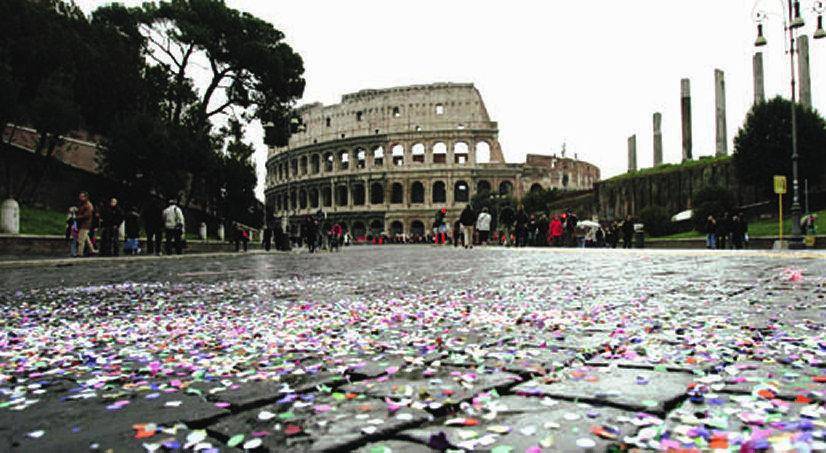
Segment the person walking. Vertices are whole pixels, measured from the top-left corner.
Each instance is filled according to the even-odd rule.
[[[517,209],[515,217],[516,241],[516,247],[525,247],[527,239],[527,231],[529,220],[529,218],[524,210],[524,206],[520,204]]]
[[[463,235],[463,244],[465,248],[472,248],[474,244],[474,228],[477,218],[476,214],[469,203],[463,210],[460,215],[459,222],[461,224]]]
[[[735,233],[734,229],[735,221],[735,216],[732,216],[726,211],[717,223],[717,249],[725,249],[729,246],[733,246],[733,236]]]
[[[577,234],[578,219],[576,215],[573,211],[569,209],[563,216],[565,220],[564,223],[564,233],[566,245],[568,247],[575,247],[578,245]]]
[[[168,203],[168,207],[162,212],[164,228],[165,228],[164,234],[166,238],[165,247],[165,254],[172,254],[173,247],[177,255],[182,254],[182,237],[184,233],[185,223],[185,219],[182,210],[177,205],[177,201],[171,198]]]
[[[622,225],[623,241],[623,248],[628,249],[634,248],[633,247],[634,223],[632,219],[631,215],[628,215]]]
[[[120,226],[124,220],[124,216],[123,212],[118,204],[117,198],[111,198],[109,204],[102,209],[101,216],[101,244],[99,248],[102,256],[119,256],[120,246]]]
[[[550,223],[548,234],[548,243],[554,247],[561,247],[564,233],[564,229],[563,224],[558,215],[554,215]]]
[[[159,201],[155,199],[151,199],[144,207],[141,215],[146,233],[147,254],[161,255],[161,246],[163,239],[164,224],[163,213]]]
[[[706,222],[705,231],[707,235],[707,249],[717,249],[717,223],[715,218],[711,215],[709,215]]]
[[[315,217],[311,215],[306,215],[302,227],[302,231],[306,245],[307,243],[309,253],[315,253],[317,242],[318,229],[318,225]]]
[[[244,226],[237,222],[233,222],[234,237],[235,249],[236,252],[248,252],[249,235],[248,231]]]
[[[140,216],[134,207],[125,215],[125,233],[124,252],[131,255],[136,255],[140,253],[139,241],[138,239],[140,235]]]
[[[328,239],[330,246],[330,251],[340,251],[340,246],[342,238],[342,226],[338,223],[334,223],[330,229],[328,233],[329,238]]]
[[[484,207],[478,217],[476,221],[475,227],[479,232],[479,241],[480,245],[487,245],[490,235],[491,224],[492,218],[488,211],[488,207]]]
[[[95,210],[90,200],[87,192],[81,192],[79,195],[79,206],[77,210],[78,234],[78,247],[77,256],[84,257],[87,245],[91,254],[97,254],[98,252],[94,247],[89,237],[95,216]]]
[[[79,231],[77,217],[77,208],[73,206],[68,209],[66,224],[65,237],[69,245],[70,253],[71,258],[77,257],[78,247],[78,233]]]

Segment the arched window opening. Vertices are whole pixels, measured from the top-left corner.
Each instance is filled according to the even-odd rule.
[[[420,181],[415,181],[411,186],[411,203],[419,204],[424,203],[424,186]]]
[[[324,171],[327,172],[332,172],[334,168],[334,163],[335,159],[333,154],[331,153],[326,153],[324,156]]]
[[[411,224],[411,235],[419,238],[423,238],[425,234],[425,230],[424,223],[418,220],[414,220]]]
[[[320,173],[320,156],[316,154],[314,154],[311,158],[311,170],[312,174],[316,174]]]
[[[446,163],[447,159],[447,146],[441,142],[437,142],[433,147],[433,163],[442,164]]]
[[[364,169],[366,166],[366,150],[362,148],[357,148],[356,151],[356,164],[358,169]]]
[[[469,188],[468,184],[464,181],[457,181],[454,186],[454,202],[469,202]]]
[[[300,171],[301,175],[307,175],[308,171],[308,160],[306,156],[302,156],[300,159]]]
[[[404,234],[404,226],[402,222],[400,221],[395,221],[391,223],[391,234],[394,236],[400,236]]]
[[[373,220],[370,224],[370,234],[374,237],[380,236],[383,235],[384,231],[384,225],[382,221],[380,220]]]
[[[425,163],[425,147],[422,143],[414,144],[411,150],[412,156],[412,161],[415,163]]]
[[[301,189],[299,193],[299,204],[301,209],[306,209],[307,207],[307,194],[306,190],[302,189]]]
[[[330,187],[324,187],[321,191],[322,203],[324,207],[331,207],[332,205],[332,191]]]
[[[348,190],[346,185],[339,185],[336,189],[336,206],[348,206]]]
[[[360,183],[356,183],[353,187],[353,204],[357,206],[363,206],[365,203],[365,188],[364,184]]]
[[[370,204],[384,204],[384,186],[380,183],[372,183],[370,189]]]
[[[400,183],[393,183],[391,189],[392,190],[391,195],[391,204],[400,204],[404,202],[403,190],[403,185]]]
[[[441,181],[438,181],[433,184],[432,203],[446,203],[446,194],[445,183]]]
[[[499,193],[502,195],[507,195],[512,193],[513,188],[513,184],[509,181],[504,181],[500,183],[499,188]]]
[[[491,156],[490,151],[490,146],[487,142],[481,141],[476,144],[476,163],[490,163]]]
[[[377,167],[380,167],[384,165],[384,151],[383,147],[379,146],[373,150],[373,165]]]
[[[466,164],[469,160],[469,148],[467,143],[461,142],[457,142],[454,146],[454,163],[461,165]]]
[[[530,188],[530,192],[533,193],[541,192],[543,189],[541,185],[542,184],[537,183],[533,183]]]
[[[353,222],[353,224],[351,233],[354,239],[363,240],[366,235],[366,228],[364,223],[360,221]]]
[[[318,208],[319,206],[319,193],[318,189],[312,188],[309,191],[309,197],[310,207],[314,208]]]
[[[341,170],[345,170],[349,169],[349,153],[346,151],[340,151],[339,154],[339,167]]]
[[[490,182],[486,180],[480,180],[477,184],[477,191],[476,189],[477,194],[486,192],[490,194],[492,187]]]
[[[404,165],[404,147],[398,143],[397,145],[393,146],[392,151],[393,166],[400,166]]]

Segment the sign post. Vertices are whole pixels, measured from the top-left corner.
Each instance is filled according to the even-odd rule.
[[[778,204],[779,208],[779,239],[782,243],[783,237],[783,209],[782,200],[783,194],[787,193],[787,181],[786,176],[774,176],[774,192],[778,194],[779,200]]]

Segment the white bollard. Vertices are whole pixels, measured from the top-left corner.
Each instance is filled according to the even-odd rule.
[[[0,233],[11,234],[18,235],[20,228],[20,213],[19,206],[16,200],[10,198],[3,201],[0,207]]]
[[[199,237],[202,241],[207,239],[207,227],[206,223],[202,222],[199,227]]]
[[[120,223],[118,230],[119,238],[119,239],[124,240],[125,238],[125,221]]]
[[[225,231],[223,223],[218,226],[218,229],[217,234],[220,241],[223,241],[225,237]]]

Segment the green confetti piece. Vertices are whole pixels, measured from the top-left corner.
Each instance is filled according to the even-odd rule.
[[[282,413],[280,413],[279,412],[278,417],[283,420],[288,420],[294,418],[295,418],[295,416],[293,412],[286,412]]]
[[[237,434],[233,436],[227,441],[227,446],[231,448],[235,447],[242,443],[245,437],[244,434]]]
[[[511,446],[505,445],[501,445],[494,447],[491,451],[491,453],[510,453],[515,449]]]
[[[338,401],[342,401],[346,398],[345,394],[338,392],[336,392],[331,395],[333,398],[334,399]]]

